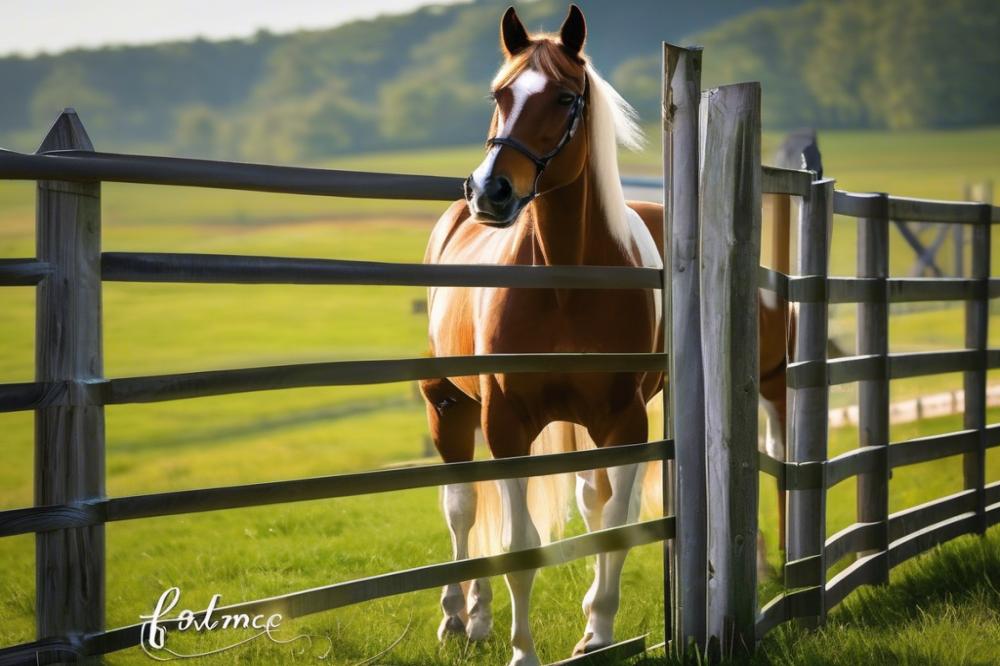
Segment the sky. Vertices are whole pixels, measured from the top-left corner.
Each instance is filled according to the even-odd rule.
[[[0,0],[0,55],[15,53],[29,55],[60,52],[74,47],[91,47],[112,44],[137,44],[201,37],[213,39],[248,36],[263,28],[275,32],[286,32],[306,28],[325,28],[356,19],[367,18],[386,13],[404,13],[426,4],[452,4],[461,0],[90,0]]]

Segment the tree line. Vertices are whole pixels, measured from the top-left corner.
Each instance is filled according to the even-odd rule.
[[[470,4],[432,7],[323,30],[280,35],[261,32],[251,38],[214,42],[199,40],[149,46],[80,50],[52,56],[0,58],[0,85],[6,101],[0,107],[0,144],[23,150],[33,149],[44,128],[65,105],[76,107],[101,148],[272,162],[316,161],[332,155],[378,149],[460,144],[482,140],[491,110],[486,87],[499,61],[496,32],[505,0],[479,0]],[[801,126],[903,129],[1000,123],[1000,87],[995,83],[1000,57],[1000,6],[991,0],[759,0],[711,0],[701,3],[667,0],[581,1],[592,30],[587,48],[597,65],[650,123],[659,116],[661,39],[705,45],[704,85],[759,79],[764,86],[764,124],[775,129]],[[563,0],[538,0],[518,5],[529,29],[557,28],[566,10]]]

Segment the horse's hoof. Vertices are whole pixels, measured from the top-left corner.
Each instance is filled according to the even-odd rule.
[[[440,623],[437,635],[440,642],[445,641],[449,634],[464,634],[466,630],[465,626],[461,618],[457,616],[445,616]]]
[[[594,635],[588,631],[574,648],[572,656],[575,657],[607,647],[613,643],[610,642],[604,642],[596,640]]]
[[[509,666],[540,666],[540,662],[537,656],[534,652],[528,653],[523,653],[516,650],[515,651],[514,655],[509,663]]]
[[[492,633],[493,623],[491,616],[483,617],[477,617],[475,616],[470,618],[465,630],[467,636],[470,641],[478,641],[486,639]]]

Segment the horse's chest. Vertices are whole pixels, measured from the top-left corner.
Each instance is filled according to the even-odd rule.
[[[577,291],[484,289],[479,291],[473,314],[477,353],[573,352],[628,351],[640,352],[652,350],[649,321],[649,298],[641,292],[632,293],[599,291]]]

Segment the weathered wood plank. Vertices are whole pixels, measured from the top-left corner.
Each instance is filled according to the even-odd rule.
[[[624,549],[657,542],[673,535],[673,517],[667,517],[593,532],[533,548],[484,557],[441,563],[344,582],[274,597],[216,608],[216,615],[237,613],[264,614],[281,613],[284,618],[291,619],[362,602],[484,577],[500,575],[508,572],[557,565],[599,553]],[[86,654],[104,654],[138,645],[142,624],[115,629],[89,638],[83,643]],[[169,630],[177,626],[175,619],[160,624]],[[194,615],[199,620],[203,612]]]
[[[674,491],[673,511],[676,521],[677,533],[675,541],[669,545],[671,617],[673,643],[677,652],[682,654],[691,643],[704,650],[706,637],[707,553],[707,490],[705,479],[704,373],[702,364],[699,262],[699,172],[698,127],[700,94],[701,48],[680,48],[664,42],[664,123],[663,136],[666,233],[664,247],[664,312],[669,312],[670,328],[666,333],[670,363],[664,414],[670,414],[671,437],[679,443],[671,480]]]
[[[876,548],[881,551],[888,547],[889,466],[888,461],[889,431],[889,394],[890,362],[877,377],[867,378],[859,382],[859,447],[877,447],[876,463],[873,471],[859,474],[857,482],[857,523],[882,523],[882,529]],[[879,280],[887,295],[889,240],[889,197],[883,194],[878,196],[869,215],[858,220],[857,253],[857,277]],[[880,302],[859,304],[857,322],[857,354],[872,355],[882,358],[888,357],[888,306],[886,297]],[[889,578],[888,560],[884,556],[867,559],[869,570],[878,569],[878,573],[864,574],[864,582],[887,583]],[[863,575],[859,573],[848,573],[842,582],[827,588],[837,590],[833,600],[826,604],[827,609],[837,604],[849,590],[856,586],[855,578]]]
[[[46,263],[33,259],[25,259],[11,258],[9,259],[0,259],[0,286],[33,286],[52,273],[52,267]]]
[[[976,532],[979,524],[984,522],[976,512],[968,512],[925,528],[914,533],[907,534],[891,544],[888,554],[889,567],[893,567],[937,545],[962,535]]]
[[[935,524],[968,512],[974,512],[976,505],[976,489],[960,492],[891,514],[889,521],[889,537],[892,542],[899,540]]]
[[[760,129],[760,86],[756,82],[716,88],[703,94],[700,112],[700,153],[702,157],[700,185],[701,219],[702,354],[705,376],[713,378],[705,387],[708,497],[708,556],[713,576],[709,581],[707,635],[727,652],[751,652],[755,639],[756,599],[756,547],[758,487],[757,456],[757,423],[758,367],[757,274],[760,258],[761,212]]]
[[[805,275],[828,276],[828,244],[833,215],[832,204],[834,180],[813,181],[808,196],[803,198],[799,220],[798,273]],[[828,386],[795,389],[791,406],[788,458],[795,463],[821,462],[827,459]],[[786,552],[790,560],[803,560],[814,556],[819,558],[819,570],[825,572],[823,561],[826,526],[826,483],[815,489],[788,491],[788,526]],[[799,304],[794,361],[827,363],[828,311],[825,301]],[[820,590],[819,615],[802,620],[808,625],[820,624],[824,618],[823,590]],[[797,587],[789,576],[791,572],[786,567],[786,587]]]
[[[114,154],[68,149],[52,146],[39,152],[60,151],[43,155],[26,155],[0,149],[0,178],[32,180],[47,179],[81,183],[108,182],[137,183],[339,197],[451,201],[463,198],[462,178],[418,175],[377,173],[239,163],[181,158]]]
[[[858,193],[836,190],[833,197],[834,214],[860,218],[865,218],[883,214],[887,214],[886,205],[883,195],[876,193]]]
[[[880,522],[874,523],[855,523],[844,528],[826,540],[825,545],[825,565],[828,570],[846,555],[874,549],[883,535],[884,528]]]
[[[94,381],[103,377],[100,262],[101,244],[100,184],[40,180],[37,187],[37,258],[51,268],[51,274],[36,287],[36,382]],[[36,534],[36,636],[72,636],[104,629],[105,587],[104,526],[98,525]],[[35,423],[35,504],[39,506],[67,504],[103,497],[105,490],[104,412],[100,405],[70,404],[37,409]],[[68,149],[92,151],[93,147],[76,113],[68,108],[56,121],[38,151]]]
[[[826,487],[830,488],[848,478],[861,474],[870,474],[876,472],[882,464],[880,458],[885,454],[878,446],[865,446],[845,452],[828,461],[826,472]]]
[[[889,199],[889,216],[891,220],[980,225],[990,225],[989,212],[984,219],[981,204],[966,202],[932,200],[892,196]]]
[[[33,410],[59,404],[68,404],[68,386],[66,382],[27,382],[24,383],[0,384],[0,412],[7,412]]]
[[[104,281],[195,283],[351,285],[434,286],[608,289],[660,289],[662,280],[659,269],[603,266],[510,266],[488,265],[434,265],[360,261],[198,254],[144,253],[104,253],[102,260]]]
[[[44,506],[0,512],[0,537],[68,527],[152,517],[381,493],[458,483],[565,473],[673,458],[674,448],[671,440],[561,453],[400,468],[290,480],[119,497],[73,505]]]
[[[810,171],[777,167],[765,165],[762,168],[762,194],[778,194],[802,196],[808,195],[813,176]]]
[[[885,583],[884,576],[890,567],[888,563],[889,559],[887,551],[880,551],[862,557],[840,572],[826,584],[825,604],[827,612],[838,604],[851,592],[863,585],[877,585]]]
[[[504,354],[380,360],[345,361],[212,371],[113,379],[90,387],[102,404],[120,404],[172,400],[255,391],[321,386],[377,384],[443,377],[468,376],[480,374],[528,372],[598,372],[619,373],[660,371],[667,362],[665,353],[553,353],[549,354]]]
[[[780,624],[797,617],[806,617],[819,615],[823,611],[820,607],[821,600],[819,586],[780,594],[767,603],[762,609],[757,619],[755,630],[758,640]]]
[[[981,435],[980,431],[974,430],[963,431],[917,438],[892,444],[889,448],[889,466],[893,468],[920,463],[978,450]]]
[[[1000,480],[986,485],[985,489],[986,503],[990,505],[1000,502]]]

